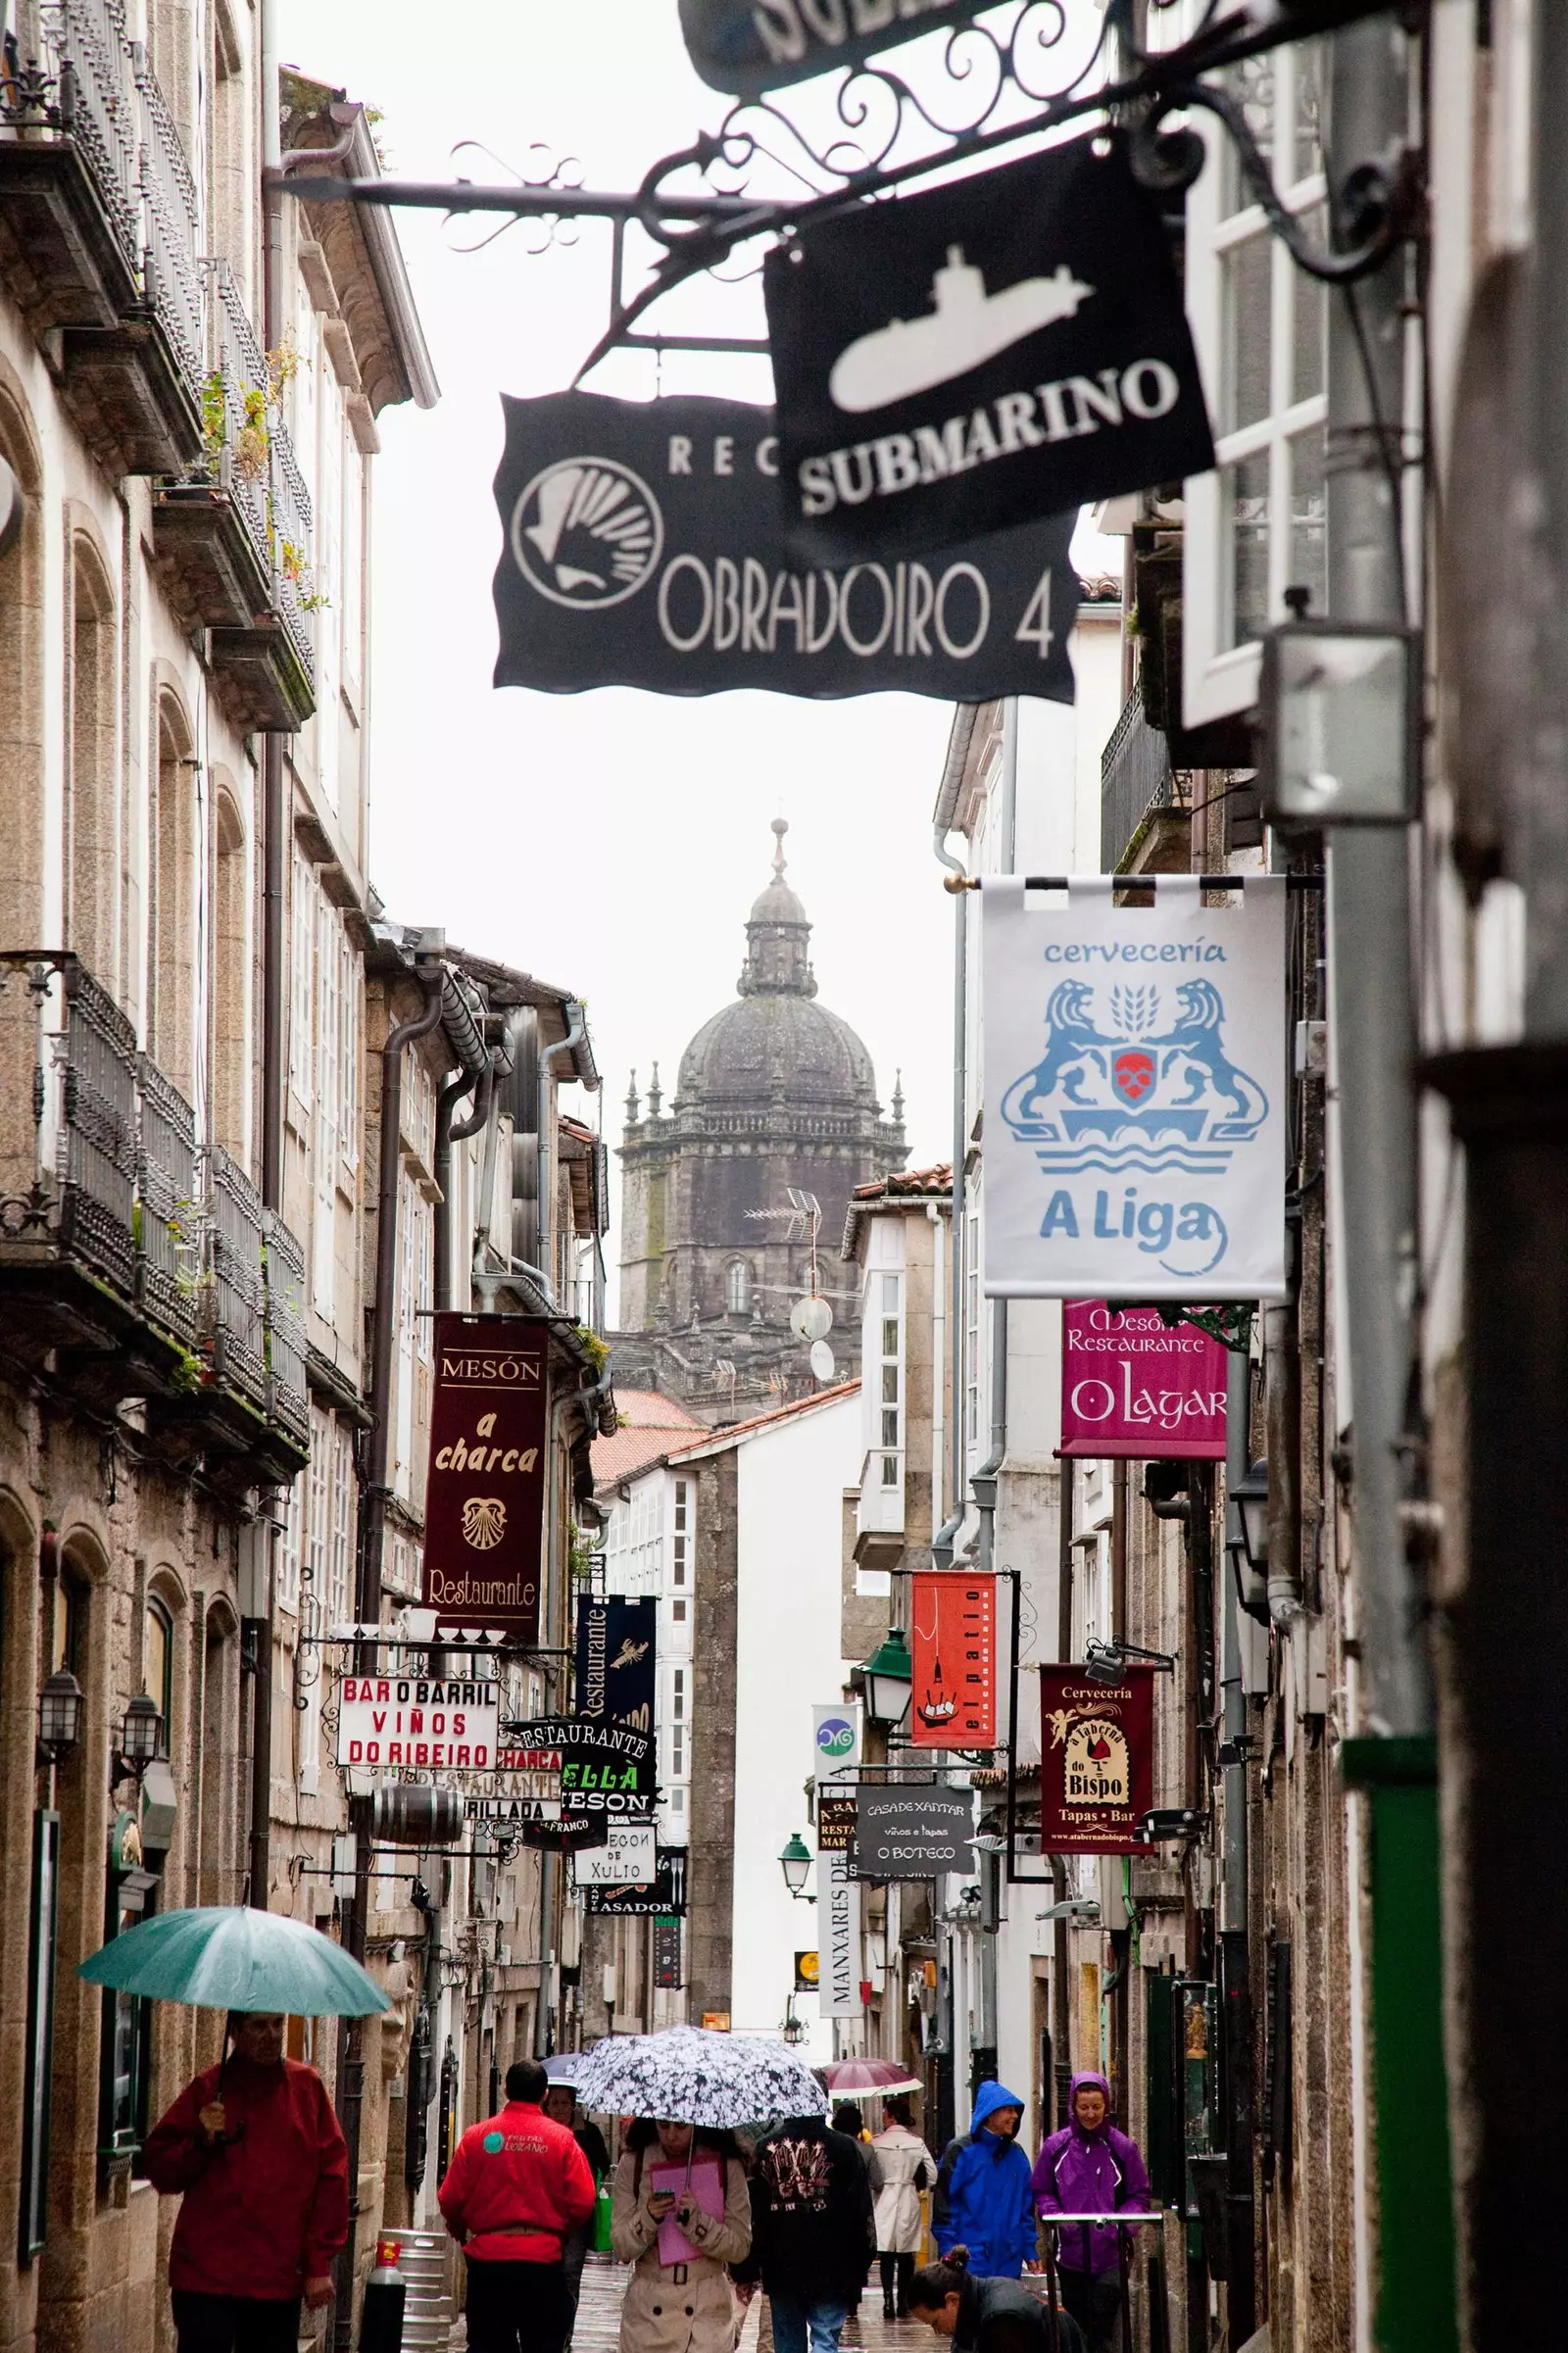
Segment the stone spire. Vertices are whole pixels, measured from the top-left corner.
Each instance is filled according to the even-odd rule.
[[[786,863],[783,846],[789,823],[782,816],[770,821],[776,847],[772,864],[773,879],[754,903],[747,924],[747,957],[737,985],[738,996],[784,995],[810,998],[816,995],[816,985],[809,961],[808,945],[811,928],[801,902],[785,879]]]
[[[635,1068],[630,1072],[627,1097],[625,1103],[625,1117],[627,1126],[638,1124],[639,1103]]]

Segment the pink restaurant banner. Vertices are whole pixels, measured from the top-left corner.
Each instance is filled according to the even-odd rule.
[[[1077,1300],[1063,1303],[1062,1456],[1223,1460],[1226,1448],[1227,1351],[1222,1344],[1189,1323],[1166,1326],[1153,1306],[1131,1306],[1112,1311],[1104,1301]]]

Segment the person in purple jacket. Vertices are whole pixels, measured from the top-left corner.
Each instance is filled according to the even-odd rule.
[[[1090,2070],[1073,2076],[1069,2097],[1070,2123],[1047,2138],[1033,2170],[1032,2187],[1037,2214],[1046,2222],[1055,2215],[1150,2210],[1150,2186],[1146,2167],[1135,2142],[1110,2123],[1109,2087],[1104,2075]],[[1121,2302],[1119,2234],[1113,2226],[1085,2225],[1061,2230],[1057,2256],[1063,2305],[1085,2330],[1091,2353],[1107,2353],[1115,2346]]]

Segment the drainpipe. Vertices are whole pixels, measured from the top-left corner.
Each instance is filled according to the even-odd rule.
[[[1375,2336],[1381,2353],[1446,2353],[1456,2344],[1458,2308],[1445,2063],[1434,1693],[1421,1581],[1407,1551],[1402,1514],[1416,1348],[1417,1154],[1410,844],[1405,829],[1351,828],[1333,831],[1328,854],[1332,1044],[1339,1121],[1339,1223],[1352,1426],[1354,1558],[1362,1737],[1341,1742],[1341,1773],[1367,1789],[1373,2148],[1378,2230]],[[1406,623],[1401,502],[1390,497],[1388,436],[1401,460],[1412,268],[1405,245],[1330,311],[1326,468],[1329,613],[1337,622]],[[1477,2353],[1528,2333],[1542,2308],[1545,2264],[1532,2264],[1543,2213],[1556,2214],[1549,2184],[1563,2176],[1559,2135],[1532,2143],[1532,2124],[1552,2106],[1550,2084],[1536,2075],[1531,2102],[1510,2101],[1494,2193],[1509,2214],[1493,2240],[1504,2263],[1476,2275],[1486,2308]],[[1353,174],[1367,158],[1398,155],[1409,134],[1412,43],[1387,15],[1332,35],[1329,195],[1336,220],[1354,210]],[[1517,1824],[1522,1793],[1542,1789],[1514,1731],[1532,1721],[1534,1649],[1515,1611],[1517,1477],[1528,1436],[1516,1423],[1491,1489],[1471,1487],[1471,1509],[1498,1507],[1508,1572],[1493,1605],[1498,1630],[1508,1616],[1506,1735],[1510,1811]],[[1539,1914],[1519,1936],[1518,1879],[1505,1869],[1489,1902],[1483,1872],[1469,1871],[1467,1896],[1503,1935],[1486,2005],[1515,2052],[1561,2048],[1560,1985],[1534,2020],[1520,2001],[1520,1968],[1548,1961]],[[1503,1312],[1500,1294],[1466,1315],[1466,1347],[1485,1348]],[[1551,1262],[1517,1226],[1509,1239],[1520,1268],[1540,1272]],[[1534,11],[1533,32],[1562,50],[1561,9]],[[1561,86],[1552,91],[1554,168],[1561,173]],[[1465,2201],[1475,2229],[1489,2229],[1488,2197],[1474,2192]],[[1461,1809],[1473,1834],[1484,1822],[1471,1786]],[[1553,748],[1551,794],[1560,795],[1560,749]],[[1476,1235],[1474,1196],[1467,1197],[1466,1241]],[[1472,2041],[1470,2082],[1485,2077]],[[1553,387],[1553,430],[1560,436],[1560,397]]]
[[[264,1206],[280,1215],[282,1206],[284,1067],[286,1062],[284,954],[285,790],[282,738],[270,733],[262,739],[261,795],[262,996],[260,1188]],[[272,1717],[272,1634],[275,1534],[264,1536],[265,1561],[256,1597],[262,1614],[244,1630],[254,1657],[252,1692],[252,1769],[248,1901],[254,1908],[267,1909],[270,1887]],[[261,0],[261,46],[264,169],[280,161],[276,0]],[[269,349],[280,342],[280,198],[264,178],[263,314]]]
[[[1242,1655],[1244,1617],[1231,1555],[1227,1555],[1223,1577],[1221,1689],[1223,1745],[1235,1760],[1221,1767],[1224,1827],[1219,1894],[1221,2033],[1227,2104],[1225,2142],[1227,2165],[1227,2305],[1229,2339],[1244,2344],[1255,2328],[1256,2314],[1253,2164],[1254,2124],[1252,2013],[1250,1945],[1249,1794],[1244,1746],[1249,1727]],[[1232,1347],[1227,1352],[1227,1489],[1244,1477],[1250,1465],[1250,1374],[1249,1350]]]
[[[950,1297],[950,1489],[953,1510],[932,1541],[933,1563],[940,1568],[951,1568],[956,1541],[965,1515],[963,1498],[964,1163],[966,1136],[967,889],[955,891],[955,1015]],[[945,829],[934,830],[933,847],[937,859],[955,878],[967,878],[963,862],[947,853]]]
[[[575,1048],[586,1035],[586,1010],[580,1002],[566,999],[564,1006],[568,1025],[566,1035],[560,1041],[541,1049],[538,1055],[537,1202],[538,1214],[537,1250],[540,1268],[550,1277],[554,1233],[554,1202],[550,1196],[551,1137],[555,1116],[550,1083],[555,1056]],[[557,1285],[550,1280],[550,1295],[555,1296]]]
[[[980,1514],[977,1565],[986,1572],[995,1569],[995,1516],[999,1475],[1005,1456],[1007,1389],[1008,1300],[1000,1298],[992,1302],[990,1448],[986,1460],[973,1475],[970,1487]],[[1001,872],[1010,874],[1015,870],[1018,705],[1016,696],[1003,701]],[[984,1948],[994,1970],[995,1942],[986,1938]]]
[[[1069,2097],[1073,2070],[1070,2046],[1069,1939],[1067,1917],[1059,1909],[1054,1922],[1052,1978],[1053,2048],[1054,2082],[1054,2126],[1058,2130],[1071,2123]],[[1056,1661],[1070,1661],[1073,1644],[1073,1559],[1074,1469],[1070,1456],[1058,1458],[1058,1597]],[[1067,1900],[1066,1859],[1058,1855],[1050,1857],[1054,1904],[1061,1907]]]
[[[441,969],[425,967],[417,975],[426,1000],[420,1014],[389,1030],[382,1052],[374,1313],[368,1463],[355,1612],[358,1623],[368,1626],[379,1621],[389,1456],[403,1054],[408,1046],[437,1029],[444,1013]],[[349,2353],[353,2319],[361,2136],[364,2097],[364,2021],[342,2020],[338,2040],[337,2105],[347,2143],[350,2201],[348,2236],[334,2267],[336,2296],[333,2340],[338,2353]],[[355,1836],[355,1890],[342,1923],[342,1943],[354,1958],[363,1962],[368,1906],[372,1800],[367,1796],[350,1799],[350,1823]],[[368,1643],[359,1646],[358,1671],[368,1674],[372,1664]]]

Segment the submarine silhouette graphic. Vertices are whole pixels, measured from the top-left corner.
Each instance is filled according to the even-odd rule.
[[[1096,291],[1060,264],[1050,277],[1031,277],[988,296],[982,270],[964,262],[961,246],[949,247],[947,265],[934,274],[932,314],[912,320],[898,319],[854,341],[838,356],[829,375],[829,393],[837,408],[858,415],[953,380],[1045,325],[1075,316],[1082,301]]]

